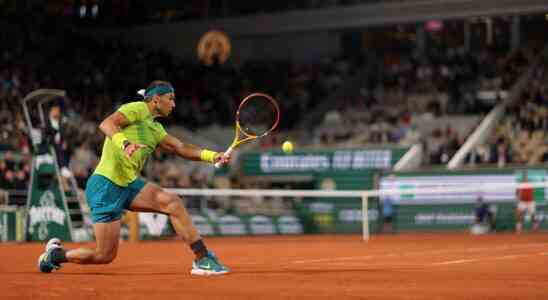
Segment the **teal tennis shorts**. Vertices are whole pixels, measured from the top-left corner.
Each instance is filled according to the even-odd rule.
[[[132,182],[126,187],[122,187],[117,185],[107,178],[101,175],[93,174],[87,181],[85,193],[88,204],[91,211],[91,218],[93,223],[109,223],[120,219],[124,210],[128,209],[131,203],[143,188],[146,183],[143,179],[139,178]]]

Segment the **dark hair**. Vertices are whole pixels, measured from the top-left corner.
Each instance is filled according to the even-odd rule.
[[[157,80],[153,80],[148,86],[145,91],[145,94],[152,89],[159,86],[167,86],[171,87],[173,85],[169,82],[167,81]],[[144,101],[147,102],[151,101],[152,99],[152,97],[145,97]]]

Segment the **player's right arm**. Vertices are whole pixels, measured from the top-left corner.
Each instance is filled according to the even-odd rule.
[[[143,145],[141,145],[132,143],[121,133],[121,129],[124,128],[130,124],[129,120],[126,117],[122,112],[116,111],[103,120],[99,126],[100,130],[117,145],[121,149],[125,152],[128,157],[129,157]]]

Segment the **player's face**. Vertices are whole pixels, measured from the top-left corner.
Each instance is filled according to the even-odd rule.
[[[157,103],[157,111],[164,117],[165,117],[169,116],[171,112],[175,107],[176,106],[175,101],[175,94],[173,93],[169,93],[159,96],[160,99]]]

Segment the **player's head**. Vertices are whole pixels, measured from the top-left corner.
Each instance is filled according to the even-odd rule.
[[[145,90],[145,97],[144,101],[152,104],[153,109],[155,114],[160,116],[167,117],[171,112],[175,106],[175,96],[174,89],[170,82],[157,80],[151,83]]]

